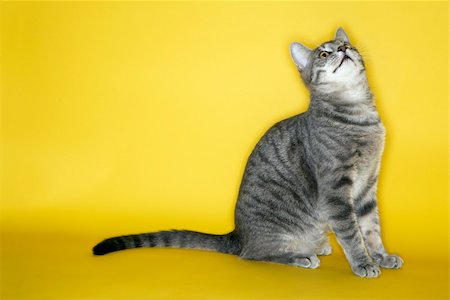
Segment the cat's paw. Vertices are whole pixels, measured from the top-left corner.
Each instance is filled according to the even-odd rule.
[[[353,273],[361,277],[368,278],[374,278],[378,277],[381,273],[381,272],[378,265],[374,263],[365,263],[352,267],[352,269]]]
[[[295,258],[293,264],[296,266],[298,266],[306,268],[310,268],[314,269],[319,267],[320,266],[320,262],[319,258],[315,255],[312,256]]]
[[[374,259],[380,267],[384,268],[393,269],[398,269],[402,267],[404,262],[403,262],[402,258],[397,255],[393,254],[389,254],[391,255],[380,256],[382,255],[376,256],[375,255]]]
[[[332,250],[331,245],[327,244],[328,245],[324,245],[321,249],[318,250],[316,254],[320,256],[327,256],[331,254],[332,252]]]

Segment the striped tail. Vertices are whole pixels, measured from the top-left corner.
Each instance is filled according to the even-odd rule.
[[[93,255],[103,255],[112,252],[128,249],[146,247],[171,248],[187,248],[207,250],[236,255],[240,253],[240,243],[235,233],[233,232],[223,235],[217,235],[201,233],[192,231],[176,230],[169,231],[164,231],[149,233],[122,236],[110,238],[103,241],[96,245],[93,249]]]

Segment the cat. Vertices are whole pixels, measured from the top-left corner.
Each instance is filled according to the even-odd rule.
[[[93,248],[94,255],[103,255],[110,252],[137,247],[162,247],[203,249],[236,255],[244,259],[270,262],[316,269],[320,263],[318,256],[331,254],[332,250],[327,236],[328,231],[334,232],[354,273],[361,277],[371,278],[380,276],[380,267],[395,269],[402,267],[404,261],[397,255],[387,253],[381,239],[376,191],[386,131],[380,120],[367,79],[363,60],[357,49],[350,42],[348,36],[342,28],[337,29],[334,40],[323,43],[314,50],[295,42],[290,45],[291,57],[310,93],[310,104],[307,111],[277,123],[269,129],[257,144],[248,159],[241,185],[235,210],[235,230],[223,236],[182,230],[164,231],[115,237],[104,240]]]

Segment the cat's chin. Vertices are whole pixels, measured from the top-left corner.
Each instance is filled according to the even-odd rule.
[[[345,55],[341,60],[339,64],[333,71],[333,73],[335,73],[339,70],[343,68],[346,68],[349,62],[354,63],[352,64],[356,65],[351,57],[347,55]]]
[[[359,78],[361,74],[359,74],[358,67],[354,62],[348,59],[346,59],[339,68],[337,68],[335,72],[332,73],[333,77],[335,77],[336,81],[341,82],[345,82],[352,81]]]

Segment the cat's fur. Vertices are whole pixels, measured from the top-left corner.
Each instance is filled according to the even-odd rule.
[[[339,27],[334,40],[324,43],[312,51],[298,43],[291,44],[290,49],[293,60],[311,94],[310,108],[306,112],[277,123],[262,137],[249,157],[240,190],[235,212],[235,231],[225,235],[214,235],[188,231],[165,231],[116,237],[105,240],[94,247],[94,254],[101,255],[114,251],[139,247],[167,247],[204,249],[237,255],[245,259],[266,261],[310,268],[318,268],[320,262],[317,255],[329,255],[331,250],[326,233],[330,230],[334,232],[355,274],[362,277],[377,277],[380,273],[379,266],[386,268],[400,268],[404,262],[399,256],[388,254],[385,250],[381,238],[376,196],[377,184],[384,142],[385,130],[379,118],[367,80],[363,60],[357,50],[351,45],[345,32]]]

